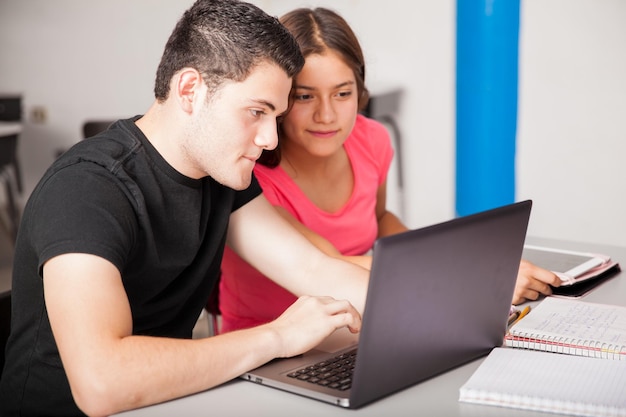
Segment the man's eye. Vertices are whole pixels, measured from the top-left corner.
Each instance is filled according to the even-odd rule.
[[[266,113],[262,110],[254,109],[249,110],[254,117],[259,117]]]

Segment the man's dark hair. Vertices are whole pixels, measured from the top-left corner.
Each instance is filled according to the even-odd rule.
[[[176,72],[188,66],[199,71],[210,91],[215,91],[226,79],[239,82],[245,80],[255,66],[263,62],[271,62],[283,69],[290,78],[299,72],[304,64],[298,45],[292,36],[277,19],[268,15],[256,6],[238,0],[198,0],[184,13],[174,29],[166,45],[157,72],[154,91],[156,100],[163,101],[168,98],[170,81]]]

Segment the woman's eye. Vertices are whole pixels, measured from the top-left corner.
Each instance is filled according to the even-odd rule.
[[[262,110],[254,109],[249,110],[254,117],[259,117],[266,113]]]
[[[308,100],[312,98],[313,97],[309,94],[297,94],[294,96],[295,100],[302,101]]]
[[[352,95],[352,91],[342,91],[337,94],[340,97],[345,98],[343,97],[348,97]]]

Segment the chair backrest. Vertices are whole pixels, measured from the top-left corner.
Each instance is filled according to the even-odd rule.
[[[221,312],[219,308],[219,287],[220,283],[219,280],[215,283],[206,304],[205,309],[207,313],[208,323],[208,335],[212,336],[216,335],[220,333],[220,320]]]
[[[11,306],[11,295],[10,291],[8,291],[0,294],[0,377],[4,366],[5,358],[5,348],[9,334],[10,328]]]
[[[17,150],[19,137],[19,133],[4,135],[0,136],[0,186],[4,189],[5,205],[2,209],[6,209],[6,216],[9,220],[7,225],[10,236],[15,240],[17,233],[21,209],[18,203],[18,198],[22,191],[22,185],[21,172],[17,155]]]
[[[107,129],[114,121],[112,120],[87,120],[83,125],[83,138],[85,139],[94,136],[99,133]]]

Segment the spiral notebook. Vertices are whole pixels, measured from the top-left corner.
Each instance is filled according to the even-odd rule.
[[[593,303],[577,300],[548,297],[521,320],[513,325],[505,337],[505,345],[511,347],[560,353],[579,356],[588,356],[599,358],[621,360],[626,361],[626,307],[622,306]]]
[[[583,357],[509,348],[495,348],[487,357],[465,384],[460,388],[459,401],[469,403],[522,409],[580,416],[626,416],[626,396],[624,390],[626,386],[626,361],[619,362]]]

